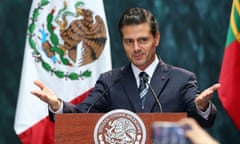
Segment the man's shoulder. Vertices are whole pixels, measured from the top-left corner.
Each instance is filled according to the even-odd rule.
[[[175,73],[179,74],[192,75],[194,74],[195,75],[193,72],[184,68],[177,66],[166,63],[161,59],[160,59],[159,63],[159,67],[162,72],[168,72],[172,73],[176,74]]]
[[[173,73],[176,74],[174,73],[185,75],[195,75],[195,73],[191,71],[184,68],[172,65],[168,65],[169,70]]]
[[[127,66],[124,66],[120,67],[114,68],[101,74],[101,77],[104,78],[114,78],[118,77],[123,73],[124,73],[129,70],[129,67]]]

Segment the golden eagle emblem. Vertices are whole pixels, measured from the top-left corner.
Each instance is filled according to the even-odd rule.
[[[84,67],[81,69],[77,69],[74,67],[81,67],[85,65],[89,64],[98,59],[103,52],[103,50],[106,44],[107,36],[107,32],[104,21],[101,16],[97,15],[91,10],[87,8],[84,8],[84,1],[77,1],[69,3],[63,0],[63,5],[60,4],[56,5],[51,5],[51,2],[48,0],[41,0],[38,4],[33,10],[30,18],[30,22],[28,26],[28,42],[29,46],[32,50],[32,56],[36,63],[40,63],[43,69],[44,69],[52,75],[62,78],[76,80],[87,78],[91,76],[91,72],[88,67]],[[42,11],[48,9],[48,11]]]
[[[65,56],[69,57],[74,63],[77,61],[79,66],[85,65],[90,63],[99,58],[104,48],[106,40],[106,30],[105,25],[102,19],[98,14],[94,18],[93,16],[93,12],[92,11],[88,9],[80,8],[79,5],[75,6],[76,13],[69,13],[71,12],[64,10],[67,8],[67,4],[68,3],[64,2],[64,8],[58,12],[58,15],[55,20],[57,24],[60,28],[60,33],[59,31],[62,41],[63,39],[63,44],[59,44],[59,48],[63,51]],[[55,53],[51,51],[52,46],[48,40],[47,41],[43,43],[43,47],[49,57],[53,56],[54,54]],[[77,50],[81,42],[82,42],[81,53],[78,60],[77,59]],[[78,18],[72,21],[68,24],[67,17],[74,16]]]

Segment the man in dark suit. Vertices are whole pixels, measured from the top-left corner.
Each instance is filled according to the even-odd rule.
[[[160,38],[160,34],[157,22],[153,15],[147,10],[140,8],[132,8],[122,14],[119,24],[119,29],[122,39],[122,43],[127,56],[130,61],[129,65],[114,69],[101,75],[97,81],[95,87],[84,101],[76,106],[59,99],[55,94],[39,81],[33,82],[42,90],[38,91],[33,89],[32,93],[44,101],[49,104],[51,113],[89,112],[107,112],[116,109],[127,109],[134,112],[187,112],[188,116],[196,119],[201,126],[208,127],[212,125],[215,119],[217,110],[214,105],[210,100],[213,94],[220,86],[218,83],[212,86],[200,93],[195,75],[195,74],[186,70],[166,64],[156,53],[156,49],[159,44]],[[145,72],[141,78],[139,80],[139,75],[141,72]],[[140,91],[138,87],[143,87]]]

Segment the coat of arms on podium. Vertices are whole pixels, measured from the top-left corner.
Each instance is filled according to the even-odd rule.
[[[136,114],[130,111],[121,109],[117,109],[109,112],[103,115],[98,121],[95,127],[94,132],[94,139],[95,143],[100,144],[144,144],[146,140],[146,129],[144,124],[140,117]]]

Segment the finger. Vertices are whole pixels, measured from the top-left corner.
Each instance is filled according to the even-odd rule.
[[[207,90],[211,92],[214,92],[220,88],[220,84],[218,83],[216,84],[215,84],[208,88]]]
[[[48,103],[49,99],[42,91],[34,90],[33,90],[30,92],[41,100]]]
[[[36,96],[41,95],[41,92],[37,90],[33,90],[32,89],[31,94],[36,95]]]
[[[211,92],[207,91],[206,93],[201,95],[199,98],[200,101],[208,101],[212,98],[213,94],[213,92]]]
[[[34,90],[32,90],[31,93],[32,94],[38,97],[38,98],[42,99],[43,96],[44,98],[44,93],[43,95],[42,91]]]
[[[185,134],[186,137],[192,140],[195,136],[196,137],[195,133],[194,133],[191,131],[186,131]]]
[[[203,93],[200,98],[200,99],[204,99],[209,100],[212,96],[214,92],[220,88],[220,84],[218,83],[216,84],[215,84],[203,91]]]
[[[40,88],[41,90],[46,86],[38,80],[36,80],[35,79],[34,84]]]
[[[204,103],[209,101],[211,99],[212,95],[212,94],[205,92],[201,93],[197,98],[196,96],[195,102],[198,103],[203,103],[204,101]]]
[[[178,122],[182,125],[187,125],[191,127],[191,128],[197,126],[198,125],[195,119],[191,118],[184,118],[182,119]]]

